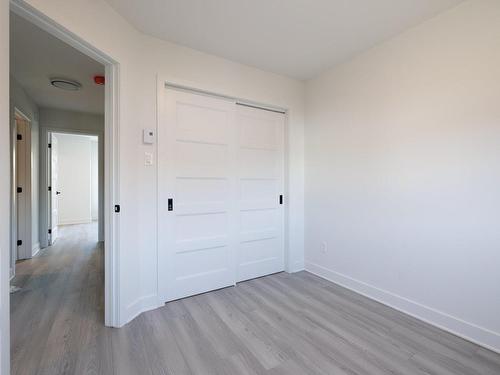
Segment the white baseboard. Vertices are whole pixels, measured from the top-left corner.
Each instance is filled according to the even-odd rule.
[[[302,261],[296,261],[293,265],[291,271],[290,269],[290,273],[294,273],[299,272],[305,270],[305,267],[303,259]]]
[[[119,328],[125,325],[134,319],[139,315],[144,312],[158,308],[165,304],[159,302],[158,295],[153,294],[147,296],[141,297],[136,300],[127,306],[126,310],[124,314],[120,314],[121,317],[123,317],[119,323]]]
[[[432,308],[384,290],[342,274],[317,264],[310,262],[306,262],[305,267],[307,271],[325,279],[392,308],[465,339],[493,351],[500,353],[500,333],[495,332],[468,322],[462,320]]]
[[[40,242],[35,243],[32,249],[32,257],[35,257],[37,255],[41,248],[40,246]]]
[[[84,224],[88,224],[92,222],[90,219],[82,219],[80,220],[60,221],[58,224],[59,226],[70,225]]]

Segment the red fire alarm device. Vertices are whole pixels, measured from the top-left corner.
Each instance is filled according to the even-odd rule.
[[[105,78],[104,76],[96,75],[98,76],[94,76],[94,80],[95,84],[100,85],[104,85],[105,83]]]

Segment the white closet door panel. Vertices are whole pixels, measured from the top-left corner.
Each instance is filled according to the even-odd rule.
[[[259,241],[250,241],[241,243],[242,248],[248,251],[242,251],[242,256],[241,260],[243,264],[267,263],[270,267],[274,264],[266,261],[270,259],[269,256],[269,252],[272,252],[274,247],[279,246],[279,241],[276,237],[274,238],[270,238]],[[269,274],[270,273],[275,272],[273,268],[271,271],[267,270]],[[262,272],[266,272],[264,269]]]
[[[214,236],[210,236],[193,239],[179,240],[177,243],[177,253],[193,252],[200,250],[217,248],[226,246],[228,242],[228,236],[224,235]]]
[[[276,209],[279,202],[276,195],[280,190],[280,182],[275,179],[260,179],[240,178],[240,194],[239,207],[241,211],[260,209],[260,210],[271,209]]]
[[[176,260],[173,277],[175,284],[167,300],[174,300],[234,285],[233,273],[229,276],[227,275],[228,271],[228,266],[219,260],[229,257],[228,246],[224,246],[197,251],[180,253],[176,254]]]
[[[189,99],[186,103],[179,101],[177,104],[177,139],[196,142],[227,145],[233,141],[229,138],[231,134],[231,130],[232,124],[228,123],[227,118],[227,111],[216,108],[210,107],[210,104],[196,103]]]
[[[278,198],[283,194],[284,166],[284,131],[285,119],[283,114],[248,107],[238,106],[236,112],[236,121],[239,130],[238,143],[238,206],[239,217],[237,253],[237,282],[266,275],[284,270],[283,211],[283,206]]]
[[[191,240],[216,236],[227,235],[229,220],[227,212],[220,212],[218,213],[213,213],[191,214],[187,215],[181,214],[176,214],[175,239],[179,241]]]
[[[240,239],[241,243],[245,243],[252,242],[262,241],[270,239],[278,238],[280,233],[274,229],[260,229],[262,230],[250,231],[243,231],[240,235]],[[244,254],[243,259],[245,259],[249,256],[246,254]]]
[[[240,179],[259,180],[265,179],[275,181],[280,174],[280,167],[279,160],[281,156],[277,150],[258,149],[247,148],[241,145],[239,152],[239,165]]]
[[[240,140],[240,146],[246,148],[255,148],[275,150],[279,147],[281,141],[278,137],[282,136],[276,131],[275,126],[276,116],[272,115],[271,116],[263,110],[257,109],[244,109],[239,111],[238,122],[240,129],[239,142]],[[253,110],[253,113],[248,112]],[[282,116],[280,113],[278,116]]]
[[[223,178],[218,179],[214,178],[208,178],[203,181],[203,185],[204,189],[200,191],[199,187],[201,178],[185,178],[177,177],[176,181],[175,192],[177,204],[195,204],[213,201],[214,202],[225,202],[230,193],[227,179]]]
[[[159,262],[160,266],[159,279],[160,296],[166,301],[173,300],[235,284],[235,224],[236,218],[235,203],[235,156],[234,103],[202,95],[167,89],[163,111],[166,121],[159,126],[159,202],[160,206],[159,221]],[[173,211],[168,211],[168,198],[173,199]]]
[[[199,179],[220,178],[228,178],[227,173],[230,163],[230,156],[228,146],[223,144],[208,144],[199,142],[183,141],[177,140],[175,145],[176,163],[175,167],[178,178],[183,178],[194,177]]]
[[[175,207],[177,215],[192,215],[204,213],[211,214],[226,212],[231,209],[231,203],[227,198],[231,193],[227,178],[191,178],[177,177],[175,187],[176,207]]]

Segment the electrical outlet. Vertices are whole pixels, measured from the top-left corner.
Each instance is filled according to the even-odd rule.
[[[321,244],[320,248],[322,253],[325,254],[326,254],[328,250],[328,246],[326,241],[323,241]]]

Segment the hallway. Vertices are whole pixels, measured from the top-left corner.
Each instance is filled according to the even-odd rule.
[[[42,250],[39,255],[29,260],[18,262],[16,266],[16,275],[10,284],[22,288],[11,296],[11,328],[12,374],[53,374],[74,373],[70,369],[76,366],[91,368],[98,364],[88,362],[93,360],[97,351],[107,350],[104,344],[104,303],[103,244],[97,242],[97,223],[89,224],[62,226],[55,245]],[[76,347],[82,348],[79,352],[67,349]],[[79,358],[73,358],[77,353]]]

